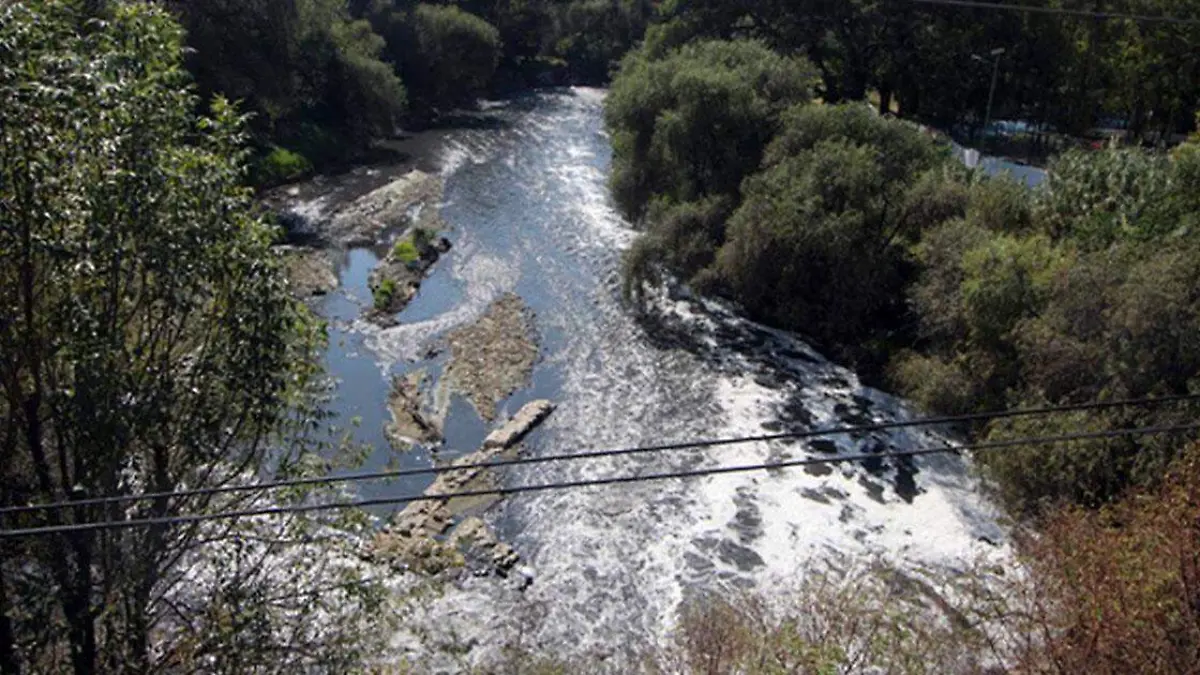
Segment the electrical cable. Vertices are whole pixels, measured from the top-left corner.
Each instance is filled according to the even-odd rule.
[[[0,508],[0,516],[80,507],[119,504],[151,500],[179,498],[386,479],[423,475],[433,475],[462,470],[490,469],[537,464],[707,448],[748,443],[803,439],[844,434],[867,433],[913,427],[951,425],[989,420],[1126,407],[1145,407],[1200,400],[1200,393],[1154,398],[1126,399],[1055,406],[1049,406],[934,417],[749,436],[702,440],[615,449],[567,453],[466,464],[392,470],[332,476],[292,479],[253,484],[244,484],[149,493],[105,496],[75,500]]]
[[[323,503],[250,508],[241,510],[203,514],[189,514],[117,521],[102,521],[0,530],[0,540],[38,536],[161,525],[173,525],[259,516],[292,514],[405,504],[424,501],[438,501],[460,498],[511,495],[525,493],[687,478],[816,465],[825,465],[971,451],[987,451],[1024,446],[1043,445],[1131,436],[1179,433],[1200,429],[1200,424],[1191,424],[1075,433],[1052,436],[1019,438],[1000,441],[882,453],[862,453],[837,457],[824,457],[694,470],[674,471],[640,476],[631,475],[434,494],[424,494]]]
[[[1012,5],[974,0],[906,0],[911,3],[979,9],[1026,12],[1108,20],[1128,20],[1143,23],[1165,23],[1185,25],[1200,25],[1200,19],[1157,15],[1139,15],[1114,12],[1103,12],[1052,7],[1044,7],[1020,4]]]

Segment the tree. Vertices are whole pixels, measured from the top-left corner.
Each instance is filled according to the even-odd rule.
[[[777,130],[780,114],[790,105],[810,100],[813,71],[803,60],[782,57],[756,41],[707,41],[689,44],[658,59],[642,51],[631,53],[623,62],[606,101],[605,120],[613,139],[614,156],[611,183],[616,202],[631,219],[641,218],[654,197],[677,203],[712,197],[736,197],[743,178],[757,168],[764,148]]]
[[[786,111],[783,129],[766,150],[762,171],[747,179],[742,188],[744,201],[729,221],[727,238],[718,255],[717,274],[727,285],[734,297],[756,316],[781,326],[800,330],[833,346],[858,344],[883,335],[903,315],[902,292],[907,276],[907,243],[916,239],[923,224],[905,217],[914,206],[905,202],[916,177],[941,165],[946,155],[934,142],[910,124],[881,117],[862,104],[798,106]]]
[[[407,108],[407,92],[392,67],[381,60],[385,42],[364,19],[353,20],[342,0],[213,0],[209,2],[167,2],[184,26],[191,53],[187,62],[204,100],[218,94],[239,102],[253,116],[249,124],[259,145],[283,144],[315,160],[326,160],[363,145],[375,137],[392,133],[397,119]]]
[[[498,30],[482,18],[453,6],[419,4],[409,12],[392,14],[389,36],[394,60],[399,63],[403,78],[413,93],[414,101],[425,107],[441,110],[472,103],[486,93],[499,60],[501,45]]]
[[[0,503],[6,506],[227,485],[295,467],[306,446],[300,432],[319,423],[310,397],[319,328],[289,294],[279,263],[268,249],[275,233],[253,210],[249,191],[243,188],[241,118],[219,99],[208,118],[194,119],[197,104],[182,66],[183,34],[166,13],[141,2],[111,2],[99,18],[75,12],[68,3],[9,3],[0,9],[0,477]],[[279,540],[303,537],[309,521],[285,520],[172,524],[6,539],[0,548],[0,662],[7,672],[139,673],[219,664],[236,654],[238,670],[289,672],[329,658],[349,620],[326,605],[297,614],[298,601],[267,602],[282,587],[302,594],[336,565],[321,564],[293,570],[279,564]],[[260,497],[199,495],[31,512],[5,518],[5,529],[167,517],[241,507]],[[313,639],[313,616],[320,615],[329,640]]]

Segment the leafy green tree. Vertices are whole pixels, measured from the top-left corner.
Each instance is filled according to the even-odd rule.
[[[1116,148],[1090,154],[1068,153],[1057,162],[1051,179],[1033,193],[996,180],[964,185],[968,202],[940,226],[927,229],[914,251],[920,274],[909,290],[910,302],[920,324],[918,350],[895,355],[891,371],[900,388],[927,407],[955,412],[1185,393],[1194,390],[1200,370],[1198,275],[1200,262],[1189,177],[1190,143],[1169,157]],[[1061,500],[1092,507],[1114,500],[1129,490],[1153,485],[1177,454],[1179,439],[1145,437],[1026,448],[980,456],[978,460],[1006,502],[1021,514],[1037,514]],[[993,423],[979,432],[993,439],[1187,423],[1188,410],[1158,407]]]
[[[548,34],[542,53],[564,60],[573,83],[597,85],[606,83],[622,57],[641,39],[645,31],[650,12],[645,0],[577,0],[553,6],[553,28]]]
[[[110,2],[99,17],[78,13],[70,3],[9,3],[0,8],[0,449],[0,503],[6,506],[221,486],[296,468],[306,432],[321,420],[310,393],[316,377],[320,328],[290,296],[279,262],[269,248],[275,232],[258,216],[244,187],[241,120],[230,105],[218,99],[209,117],[193,118],[197,103],[182,65],[183,33],[165,12],[142,2]],[[238,672],[293,672],[325,663],[337,671],[356,643],[337,601],[364,612],[367,606],[338,592],[323,599],[270,601],[281,591],[306,593],[327,563],[293,567],[278,564],[282,542],[304,536],[308,521],[285,519],[271,522],[237,520],[214,524],[160,522],[126,529],[88,530],[4,541],[0,554],[0,660],[6,672],[142,673],[236,662]],[[4,529],[201,514],[260,503],[253,493],[229,498],[203,494],[6,515]]]
[[[403,79],[413,94],[414,102],[426,108],[443,110],[470,103],[487,92],[500,57],[501,42],[497,29],[482,18],[453,6],[418,4],[412,11],[392,13],[388,35],[394,61],[399,63]]]
[[[944,162],[945,153],[930,139],[907,123],[882,118],[861,104],[837,106],[798,106],[784,114],[784,128],[766,150],[763,169],[743,184],[743,202],[729,222],[727,239],[718,256],[719,277],[727,283],[732,295],[752,313],[779,325],[803,331],[833,346],[860,343],[882,335],[903,312],[901,291],[907,274],[907,243],[919,234],[904,225],[922,226],[907,216],[906,195],[915,178]]]
[[[1119,241],[1136,240],[1145,241],[1169,235],[1183,224],[1185,205],[1174,200],[1179,187],[1175,184],[1170,157],[1136,149],[1122,149],[1111,146],[1100,152],[1069,151],[1054,160],[1047,175],[1047,185],[1038,194],[1037,204],[1038,216],[1055,236],[1073,239],[1092,249],[1105,248]]]
[[[324,161],[362,145],[375,136],[389,134],[408,103],[405,90],[393,69],[381,60],[384,43],[365,20],[351,18],[343,0],[216,0],[210,2],[167,1],[184,26],[191,53],[187,61],[203,99],[219,94],[236,101],[253,114],[249,125],[262,147],[275,143],[300,152],[313,161]]]
[[[788,106],[810,100],[813,73],[804,61],[780,56],[760,43],[747,41],[709,41],[690,44],[657,60],[640,51],[626,56],[606,101],[605,120],[613,138],[614,156],[611,182],[616,202],[634,220],[644,215],[652,199],[663,198],[673,202],[737,196],[742,179],[757,168],[764,149],[778,128],[780,115]]]

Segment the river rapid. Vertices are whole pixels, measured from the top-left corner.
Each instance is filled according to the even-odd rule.
[[[534,398],[549,398],[559,408],[522,446],[528,456],[891,420],[912,415],[903,402],[860,383],[855,374],[824,359],[796,336],[755,325],[717,304],[665,292],[644,315],[629,307],[620,296],[620,256],[636,235],[613,208],[606,186],[611,152],[602,122],[603,90],[574,89],[541,92],[491,106],[463,127],[422,136],[421,164],[445,177],[443,213],[454,248],[438,264],[395,328],[380,329],[360,318],[371,301],[365,281],[380,252],[358,248],[340,256],[340,289],[318,305],[332,323],[327,365],[337,381],[335,414],[374,450],[361,469],[430,465],[432,450],[394,454],[383,435],[390,376],[423,367],[436,375],[445,362],[438,345],[448,331],[473,321],[502,293],[517,293],[534,311],[540,354],[530,385],[501,404],[500,418]],[[841,453],[880,452],[879,460],[862,464],[799,468],[526,494],[507,498],[489,511],[488,519],[522,556],[520,580],[464,575],[402,620],[394,644],[417,661],[437,664],[439,644],[455,643],[455,657],[432,670],[484,662],[518,634],[526,648],[594,659],[609,658],[661,639],[671,630],[681,604],[700,592],[784,587],[817,566],[881,559],[912,570],[960,565],[978,554],[1006,555],[1006,535],[961,458],[951,455],[897,461],[886,452],[944,443],[937,433],[913,429],[565,463],[520,467],[499,477],[509,485],[726,466]],[[395,177],[401,167],[362,168],[348,178],[308,184],[290,208],[316,219],[352,193]],[[436,458],[449,459],[477,448],[488,427],[468,404],[456,398],[450,405],[446,441]],[[413,493],[426,483],[415,480],[357,487],[363,497]]]

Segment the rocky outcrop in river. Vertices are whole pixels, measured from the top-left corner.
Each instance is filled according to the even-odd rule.
[[[338,279],[332,258],[326,250],[299,246],[278,246],[275,250],[283,256],[284,263],[294,296],[301,299],[325,295],[338,287]]]
[[[503,576],[518,562],[520,556],[508,545],[499,541],[482,520],[469,514],[479,512],[495,501],[495,496],[485,496],[444,498],[413,502],[392,518],[389,524],[375,537],[372,547],[372,558],[397,568],[433,574],[466,566],[469,561],[477,561]],[[522,438],[544,420],[555,409],[551,401],[537,400],[527,404],[505,424],[490,434],[481,449],[455,461],[452,466],[478,465],[511,455]],[[424,494],[428,497],[495,488],[494,474],[487,469],[476,467],[440,473]]]
[[[345,247],[371,246],[377,243],[386,231],[418,225],[428,225],[430,220],[437,218],[436,209],[442,195],[443,183],[440,177],[417,170],[413,170],[399,178],[354,200],[337,211],[330,220],[326,229],[328,238]]]
[[[498,403],[526,383],[531,375],[539,350],[533,337],[534,331],[532,312],[518,296],[510,292],[493,303],[479,320],[472,324],[454,331],[448,337],[451,359],[444,378],[450,389],[465,396],[485,420],[494,420]]]

